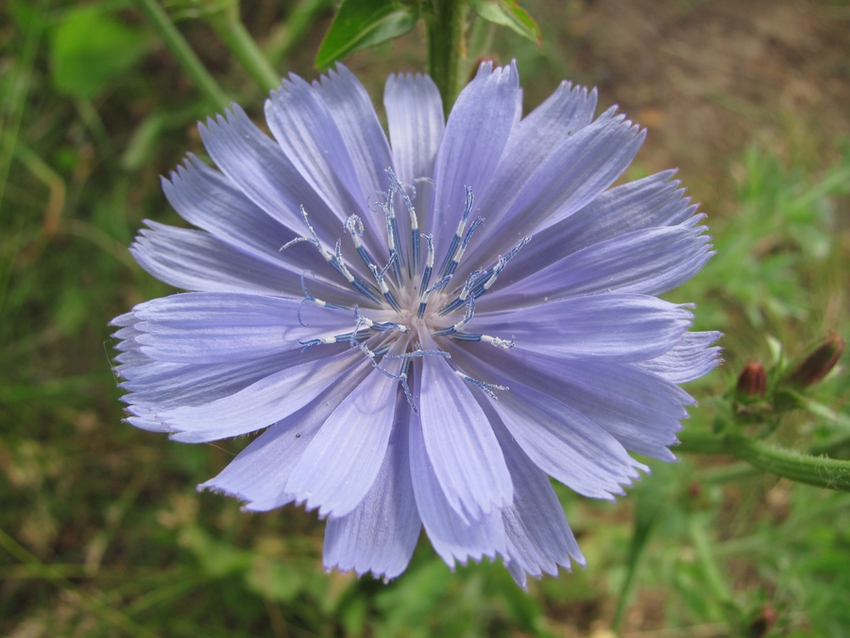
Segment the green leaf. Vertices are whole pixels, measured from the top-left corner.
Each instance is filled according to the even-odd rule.
[[[76,98],[89,99],[100,93],[108,81],[123,74],[145,54],[150,47],[151,39],[143,30],[123,23],[108,15],[98,6],[86,6],[70,10],[51,34],[50,64],[53,83],[59,91]]]
[[[618,631],[634,588],[641,557],[658,524],[665,516],[671,504],[676,478],[674,471],[669,465],[653,464],[652,475],[637,485],[634,491],[636,498],[632,538],[629,549],[626,567],[626,576],[620,591],[612,624],[614,631]]]
[[[471,0],[470,4],[476,13],[485,20],[511,29],[520,35],[538,44],[542,41],[539,27],[533,18],[518,4],[518,0]]]
[[[316,60],[316,67],[323,69],[355,50],[363,49],[398,37],[412,30],[419,16],[419,3],[412,4],[391,0],[343,0],[338,12],[321,45]]]

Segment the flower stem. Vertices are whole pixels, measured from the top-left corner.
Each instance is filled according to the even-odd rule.
[[[850,492],[850,461],[808,455],[751,439],[736,433],[728,433],[717,435],[703,431],[684,431],[679,433],[680,444],[675,450],[679,452],[707,454],[727,454],[743,460],[760,469],[795,481],[839,491]]]
[[[431,9],[426,16],[428,52],[428,71],[440,91],[445,114],[448,115],[461,88],[460,70],[462,61],[466,57],[465,27],[468,5],[467,0],[431,0]]]
[[[215,108],[223,110],[230,106],[230,102],[222,90],[200,61],[182,35],[173,24],[164,10],[156,0],[136,0],[136,4],[162,39],[167,47],[206,98]]]
[[[280,83],[280,77],[258,46],[243,24],[239,15],[239,2],[235,0],[226,5],[222,10],[212,13],[207,16],[208,21],[243,67],[247,71],[262,90],[269,91],[276,88]]]

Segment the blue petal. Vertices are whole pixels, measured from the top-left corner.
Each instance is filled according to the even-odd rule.
[[[634,365],[581,360],[568,360],[515,349],[509,352],[493,349],[483,352],[460,345],[471,356],[477,356],[495,369],[501,371],[507,379],[507,385],[513,387],[518,383],[530,386],[567,405],[592,421],[614,437],[629,451],[669,461],[676,460],[667,447],[677,443],[676,433],[681,429],[680,420],[688,416],[684,406],[694,404],[693,398],[675,385]]]
[[[387,184],[386,169],[393,166],[393,159],[386,137],[378,119],[369,96],[359,80],[342,64],[337,64],[336,70],[331,70],[317,82],[312,84],[326,104],[348,148],[360,184],[367,195],[378,190],[386,190]]]
[[[323,558],[326,569],[355,570],[358,576],[370,571],[375,577],[395,578],[405,570],[415,549],[422,525],[416,505],[410,471],[408,434],[409,430],[410,409],[405,398],[401,397],[392,433],[381,469],[368,494],[352,512],[341,518],[331,517],[327,523],[324,541]]]
[[[316,297],[342,305],[352,306],[362,299],[353,291],[341,288],[337,282],[342,280],[333,272],[334,279],[323,278],[319,273],[326,272],[328,267],[320,264],[315,270],[297,273],[283,262],[254,255],[227,244],[205,232],[168,226],[146,220],[149,229],[143,229],[130,250],[136,260],[145,270],[159,279],[176,287],[191,291],[250,293],[302,297],[301,276],[306,273],[306,287]],[[293,248],[296,252],[304,243]]]
[[[208,232],[222,241],[256,255],[280,261],[286,256],[279,252],[279,248],[301,233],[296,233],[258,206],[241,191],[225,176],[209,167],[191,154],[186,162],[171,173],[171,180],[161,178],[163,191],[172,207],[187,221]],[[295,268],[299,272],[303,269],[303,265]]]
[[[451,347],[452,356],[467,374],[474,375],[483,381],[508,387],[508,391],[500,391],[498,401],[480,395],[479,399],[487,402],[498,415],[520,447],[540,469],[577,492],[585,496],[612,500],[614,494],[623,494],[622,485],[629,485],[638,474],[635,468],[646,469],[644,465],[631,458],[620,443],[601,427],[577,411],[544,393],[511,380],[491,366],[466,355],[458,347]]]
[[[719,332],[690,332],[683,335],[682,340],[666,353],[654,359],[638,362],[633,365],[658,375],[672,383],[683,383],[694,380],[708,373],[718,365],[721,348],[711,345],[723,335]]]
[[[549,98],[523,119],[512,130],[493,179],[493,187],[476,194],[481,209],[485,214],[489,226],[493,226],[511,206],[544,162],[563,145],[567,139],[592,122],[597,100],[595,89],[589,93],[582,87],[574,87],[568,82],[563,82]]]
[[[505,273],[506,279],[518,281],[580,250],[633,231],[669,226],[676,226],[692,218],[697,208],[684,196],[684,189],[678,189],[679,181],[670,181],[676,171],[670,170],[646,178],[618,186],[605,192],[572,215],[532,237],[533,244],[514,257]],[[505,285],[497,282],[495,288]]]
[[[201,293],[179,294],[146,302],[135,307],[133,313],[137,320],[134,328],[141,333],[135,339],[143,353],[158,361],[193,364],[232,362],[263,357],[275,352],[300,351],[303,347],[298,339],[326,335],[340,334],[353,329],[354,317],[350,311],[328,310],[311,314],[311,325],[304,327],[298,320],[300,302],[276,297],[231,293]]]
[[[353,389],[326,421],[303,455],[287,484],[286,491],[294,495],[298,501],[305,501],[308,510],[319,507],[319,515],[344,516],[353,511],[366,495],[378,474],[385,455],[396,414],[397,396],[400,390],[398,381],[374,369],[358,387]]]
[[[214,489],[234,496],[246,502],[245,509],[252,511],[266,511],[280,507],[295,500],[294,496],[286,492],[285,487],[300,458],[328,417],[365,376],[368,372],[364,369],[341,376],[339,380],[310,403],[274,425],[249,445],[216,477],[200,485],[199,489]]]
[[[664,354],[678,342],[691,323],[692,314],[684,308],[650,296],[611,293],[592,296],[580,297],[545,303],[530,309],[476,314],[469,326],[469,330],[507,338],[515,336],[517,348],[566,358],[591,358],[613,362],[630,362],[650,359]]]
[[[293,74],[289,80],[285,80],[279,90],[272,92],[265,105],[267,123],[286,155],[306,182],[321,195],[340,221],[344,221],[349,215],[358,213],[367,229],[362,240],[376,259],[389,257],[384,242],[377,241],[384,226],[383,219],[368,209],[367,202],[368,195],[359,180],[352,155],[328,105],[316,89]],[[322,212],[308,209],[313,218],[325,218]],[[339,235],[338,224],[335,236]]]
[[[485,249],[480,258],[493,260],[513,247],[520,238],[541,232],[578,211],[597,197],[615,181],[630,164],[645,137],[645,131],[641,131],[629,121],[609,110],[593,123],[565,140],[540,166],[518,195],[495,182],[491,183],[493,201],[514,202],[508,207],[486,211],[487,222],[476,240]]]
[[[337,355],[292,366],[277,372],[232,395],[198,406],[184,406],[169,410],[153,411],[149,418],[157,418],[174,433],[172,439],[184,442],[203,442],[241,435],[266,427],[288,416],[310,402],[323,391],[334,383],[343,372],[356,365],[368,366],[367,361],[359,351],[350,350]]]
[[[418,179],[425,177],[430,178],[433,174],[434,163],[445,128],[442,102],[438,89],[429,76],[419,74],[390,75],[385,85],[384,102],[395,165],[398,172],[398,177],[403,183],[412,184]]]
[[[449,116],[444,137],[437,156],[434,174],[436,189],[433,211],[423,225],[427,232],[433,233],[438,260],[442,257],[440,250],[445,251],[464,210],[466,187],[471,187],[474,193],[483,193],[490,182],[501,157],[511,131],[521,115],[521,92],[515,63],[492,70],[492,63],[480,65],[477,75],[460,94]]]
[[[691,228],[687,223],[676,227],[656,228],[631,232],[578,251],[551,265],[520,280],[524,273],[515,271],[510,263],[504,274],[475,308],[480,312],[527,307],[564,298],[612,292],[651,295],[662,294],[685,282],[698,272],[713,255],[704,227]],[[533,240],[526,250],[538,255]],[[549,256],[544,254],[542,261]]]
[[[456,560],[464,564],[469,558],[480,560],[484,555],[492,559],[498,554],[504,555],[506,551],[504,527],[500,511],[496,510],[481,516],[479,520],[468,522],[461,518],[454,507],[450,505],[434,472],[432,458],[426,449],[421,422],[417,414],[412,414],[410,425],[410,465],[416,504],[427,534],[435,550],[448,565],[453,568]]]
[[[241,108],[234,104],[224,117],[218,116],[216,120],[208,119],[206,126],[200,126],[199,130],[205,146],[210,156],[222,172],[253,202],[294,232],[304,228],[300,213],[300,206],[304,206],[312,216],[312,222],[325,240],[334,239],[338,234],[339,225],[345,218],[345,211],[340,211],[338,201],[328,197],[327,190],[307,181],[305,177],[278,145],[253,124]]]
[[[505,530],[508,567],[521,567],[511,571],[520,586],[525,587],[526,573],[539,578],[543,572],[553,575],[557,575],[559,565],[570,569],[571,559],[585,566],[585,560],[570,528],[562,507],[546,474],[535,465],[515,442],[499,418],[493,413],[491,420],[503,451],[514,483],[515,493],[514,504],[501,510]]]
[[[117,370],[126,381],[119,386],[131,393],[121,399],[129,404],[164,409],[169,409],[185,405],[200,405],[231,395],[283,368],[291,366],[296,355],[292,352],[235,363],[231,362],[207,365],[194,365],[160,362],[153,362]]]
[[[450,505],[463,520],[477,520],[496,509],[511,503],[513,491],[511,480],[500,448],[487,418],[477,403],[468,384],[457,376],[443,357],[425,356],[422,363],[420,411],[424,442],[436,477]],[[423,347],[427,350],[435,350],[437,345],[425,340]]]

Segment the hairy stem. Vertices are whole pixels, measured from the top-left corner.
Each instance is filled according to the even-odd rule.
[[[426,13],[426,20],[428,51],[428,71],[440,91],[445,114],[448,115],[461,88],[461,79],[460,74],[461,64],[466,55],[465,29],[468,6],[467,0],[431,0],[431,10]]]
[[[850,492],[850,462],[821,456],[812,456],[751,439],[736,433],[715,434],[703,431],[684,431],[679,433],[680,445],[674,449],[678,452],[708,454],[726,454],[743,460],[760,469],[795,481],[839,491]]]

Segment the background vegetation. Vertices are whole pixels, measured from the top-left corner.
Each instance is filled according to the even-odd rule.
[[[160,191],[159,181],[189,150],[204,156],[194,122],[216,111],[215,95],[200,89],[151,27],[150,17],[129,1],[10,0],[0,4],[0,634],[20,638],[68,636],[269,636],[613,636],[615,626],[624,636],[847,636],[850,625],[850,495],[788,482],[722,456],[687,456],[675,465],[652,464],[653,472],[615,504],[594,502],[558,489],[589,567],[531,583],[527,594],[516,587],[501,564],[472,564],[450,573],[423,538],[405,575],[390,583],[322,571],[322,521],[294,506],[263,515],[242,513],[235,501],[193,489],[222,468],[247,440],[199,446],[181,445],[125,425],[110,362],[109,319],[141,301],[172,292],[136,266],[126,249],[144,218],[180,225]],[[601,107],[616,102],[651,133],[628,178],[679,165],[681,178],[708,213],[718,255],[700,275],[669,298],[698,303],[698,328],[724,330],[725,365],[688,389],[700,400],[685,428],[701,432],[726,417],[729,390],[746,361],[761,360],[773,385],[789,362],[831,331],[850,336],[850,112],[850,4],[835,1],[615,0],[522,3],[541,26],[542,46],[484,22],[474,25],[471,54],[518,60],[529,111],[565,77],[600,88]],[[241,19],[278,75],[292,71],[314,79],[313,60],[334,13],[327,0],[261,0],[243,3]],[[225,95],[261,121],[264,80],[231,53],[224,3],[182,0],[165,3],[168,13]],[[770,441],[850,458],[850,375],[839,367],[770,432]],[[426,68],[422,23],[404,37],[346,58],[378,104],[387,73]]]

